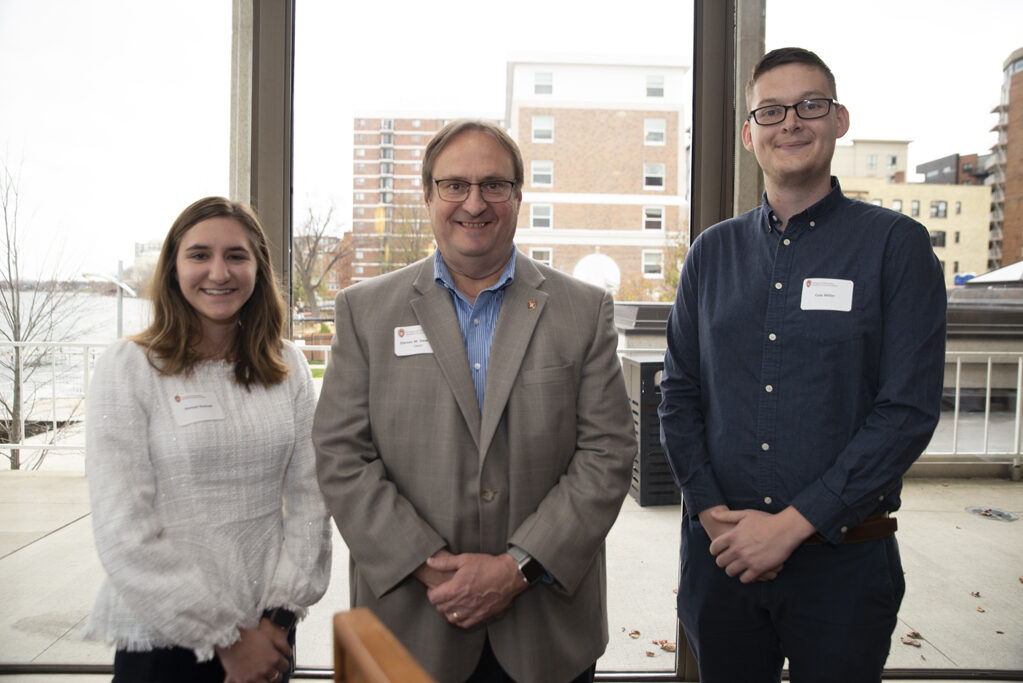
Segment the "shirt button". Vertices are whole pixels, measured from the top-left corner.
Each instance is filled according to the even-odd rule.
[[[772,504],[773,500],[772,497],[768,496],[764,498],[764,503],[768,505]]]
[[[479,325],[479,321],[480,322],[478,318],[476,318],[472,320],[474,325]]]
[[[776,282],[775,285],[774,285],[777,290],[781,290],[783,288],[783,284],[780,282]]]
[[[481,368],[481,364],[479,363],[475,363],[474,365],[474,369],[476,370],[480,370]]]
[[[765,388],[765,390],[769,393],[773,392],[773,386],[771,385],[766,385]]]
[[[770,446],[769,444],[765,442],[766,443],[762,443],[761,447],[763,451],[767,451],[770,450]]]
[[[791,243],[790,239],[787,238],[783,240],[783,244],[786,246],[790,245]]]
[[[848,531],[848,527],[846,526],[842,526],[840,530],[840,531],[842,534],[846,534]]]
[[[481,492],[481,497],[484,502],[492,502],[496,496],[496,491],[490,489],[486,489]]]
[[[774,214],[771,215],[771,220],[776,222],[779,220],[777,216]]]
[[[885,497],[884,495],[880,495],[879,497],[879,501],[883,501]]]
[[[769,340],[774,341],[778,338],[777,337],[775,333],[770,333],[768,336]]]
[[[810,228],[811,227],[815,227],[815,221],[811,220],[809,223]]]

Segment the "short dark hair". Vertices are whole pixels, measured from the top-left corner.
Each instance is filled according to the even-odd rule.
[[[433,168],[437,158],[446,146],[455,138],[465,132],[477,131],[490,135],[512,156],[515,187],[520,190],[524,181],[524,166],[521,153],[517,145],[507,132],[498,125],[489,121],[473,119],[460,119],[451,122],[438,131],[426,146],[422,170],[422,180],[427,199],[432,196],[433,184]]]
[[[837,99],[837,89],[833,73],[823,60],[813,52],[799,47],[785,47],[773,50],[762,56],[753,68],[752,75],[745,89],[747,108],[752,107],[752,91],[757,80],[764,74],[778,67],[788,64],[801,64],[816,68],[823,72],[827,79],[833,99]]]

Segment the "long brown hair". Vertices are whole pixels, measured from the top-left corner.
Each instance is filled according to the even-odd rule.
[[[233,360],[236,381],[247,388],[257,382],[267,387],[279,383],[288,375],[288,367],[283,358],[282,336],[285,325],[286,308],[272,268],[266,236],[254,212],[244,204],[221,197],[207,197],[194,202],[179,215],[167,234],[149,288],[153,309],[153,322],[146,330],[130,339],[145,348],[150,364],[165,375],[189,374],[203,357],[195,350],[203,335],[199,318],[182,293],[177,279],[176,260],[183,237],[197,223],[214,217],[227,217],[236,220],[247,233],[258,267],[253,293],[239,311],[239,327],[228,355]]]

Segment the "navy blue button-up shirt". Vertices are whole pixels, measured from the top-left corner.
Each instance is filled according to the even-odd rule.
[[[777,512],[792,504],[828,542],[840,542],[846,532],[872,513],[898,509],[902,475],[925,448],[939,419],[944,361],[946,294],[942,272],[924,226],[902,214],[844,197],[835,178],[830,195],[790,219],[783,233],[765,197],[761,207],[709,228],[695,240],[683,266],[677,298],[669,317],[660,409],[661,439],[689,513],[694,516],[715,505]]]

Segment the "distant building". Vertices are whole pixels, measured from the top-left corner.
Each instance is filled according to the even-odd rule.
[[[909,141],[881,140],[853,140],[851,144],[837,144],[832,162],[832,174],[839,176],[866,178],[880,178],[890,182],[903,183],[906,179]]]
[[[991,155],[965,154],[967,155],[953,154],[945,157],[917,165],[916,172],[924,176],[924,183],[931,184],[947,184],[982,185],[988,173],[985,163]]]
[[[689,186],[688,152],[690,144],[687,111],[691,101],[690,72],[684,64],[639,60],[611,63],[598,59],[571,62],[526,57],[507,62],[508,93],[505,116],[510,132],[522,149],[526,178],[515,243],[527,254],[558,269],[621,293],[625,297],[667,296],[664,277],[688,242]]]
[[[919,183],[891,183],[879,178],[840,177],[841,186],[847,196],[883,206],[909,215],[923,224],[930,231],[931,243],[944,271],[946,287],[953,288],[956,274],[974,273],[978,275],[987,271],[988,233],[988,217],[992,190],[986,186],[946,185]]]
[[[999,105],[991,111],[999,116],[994,130],[998,136],[996,144],[992,149],[991,175],[989,179],[992,189],[991,222],[991,250],[989,261],[991,268],[1013,264],[1023,259],[1023,46],[1013,52],[1003,64],[1003,81]]]
[[[423,153],[428,142],[451,118],[417,118],[406,113],[404,117],[386,116],[358,116],[354,119],[353,198],[352,234],[350,263],[340,264],[339,269],[349,269],[351,282],[362,280],[400,267],[418,260],[433,250],[433,237],[424,203],[421,177]]]

